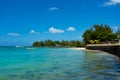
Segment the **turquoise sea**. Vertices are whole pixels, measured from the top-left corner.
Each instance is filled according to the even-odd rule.
[[[120,80],[120,61],[114,56],[104,52],[99,52],[80,50],[74,50],[67,48],[34,48],[24,47],[20,48],[12,47],[0,47],[0,80]]]

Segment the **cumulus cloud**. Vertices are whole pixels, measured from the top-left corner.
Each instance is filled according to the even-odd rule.
[[[32,30],[31,29],[30,34],[39,34],[39,32],[34,31],[36,30]]]
[[[103,5],[106,6],[110,6],[118,4],[120,4],[120,0],[110,0],[106,2],[105,1]]]
[[[68,29],[67,27],[67,31],[75,31],[77,30],[73,27],[69,27]]]
[[[20,36],[20,34],[16,33],[8,33],[9,36]]]
[[[57,33],[64,33],[64,30],[53,28],[55,27],[51,27],[50,29],[49,27],[49,32],[54,34]]]
[[[48,9],[51,11],[54,11],[59,9],[56,7],[52,7]]]

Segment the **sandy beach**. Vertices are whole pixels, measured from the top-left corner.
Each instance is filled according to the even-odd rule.
[[[69,49],[78,50],[86,50],[86,48],[82,47],[78,48],[71,48]]]

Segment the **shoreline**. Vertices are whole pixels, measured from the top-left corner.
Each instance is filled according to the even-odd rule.
[[[77,50],[82,50],[95,52],[103,52],[105,51],[97,50],[93,50],[87,49],[84,47],[78,47],[80,48],[77,47],[75,48],[70,48],[68,49]]]
[[[78,48],[70,48],[68,49],[75,50],[81,50],[90,51],[96,53],[102,52],[106,54],[110,54],[108,55],[113,56],[115,57],[119,60],[120,60],[118,56],[115,55],[105,51],[99,50],[92,50],[84,48],[85,47],[82,47]]]
[[[68,48],[70,49],[75,50],[85,50],[87,49],[83,47],[77,48],[79,47],[74,48],[76,47],[72,48]]]

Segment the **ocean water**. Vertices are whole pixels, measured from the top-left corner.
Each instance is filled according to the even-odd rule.
[[[29,48],[25,47],[21,48],[11,47],[0,47],[0,80],[120,80],[120,61],[114,56],[104,52],[97,52],[81,50],[74,50],[66,48]]]

